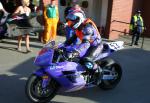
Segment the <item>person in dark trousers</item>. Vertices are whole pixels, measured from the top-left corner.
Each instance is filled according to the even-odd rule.
[[[141,34],[143,33],[144,29],[144,24],[143,19],[141,15],[141,11],[139,9],[136,14],[132,17],[130,24],[130,29],[132,36],[132,41],[130,45],[131,47],[134,43],[134,45],[138,45],[138,42]]]

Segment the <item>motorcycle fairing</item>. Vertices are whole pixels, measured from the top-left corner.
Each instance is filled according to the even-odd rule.
[[[43,51],[40,51],[45,53],[42,54],[37,56],[34,62],[35,65],[42,66],[47,66],[51,65],[53,57],[54,51],[53,49],[48,48],[44,48]]]
[[[81,74],[81,73],[85,71],[85,69],[80,64],[73,62],[69,62],[65,61],[67,62],[53,63],[49,66],[46,68],[44,68],[44,71],[57,81],[61,86],[62,87],[61,90],[68,92],[78,90],[84,87],[86,83],[86,82]]]

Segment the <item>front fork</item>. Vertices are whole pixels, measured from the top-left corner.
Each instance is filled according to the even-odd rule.
[[[45,72],[43,68],[40,69],[35,72],[34,71],[34,75],[35,75],[41,78],[42,79],[42,83],[41,84],[43,89],[47,87],[49,80],[51,79],[49,75]]]
[[[48,83],[51,78],[46,74],[47,75],[43,75],[42,78],[42,87],[43,89],[47,87]]]

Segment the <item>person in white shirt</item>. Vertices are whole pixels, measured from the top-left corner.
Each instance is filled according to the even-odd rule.
[[[14,13],[12,14],[15,15],[26,14],[26,16],[29,16],[30,12],[31,14],[31,9],[28,7],[30,3],[30,1],[28,0],[22,0],[22,5],[18,7]],[[25,34],[26,50],[26,52],[30,52],[33,50],[30,49],[29,42],[29,34]],[[21,35],[19,36],[18,37],[18,51],[21,51],[21,45],[22,39],[22,35]],[[26,24],[26,23],[25,22],[25,24]],[[24,24],[24,26],[25,26],[25,25]]]

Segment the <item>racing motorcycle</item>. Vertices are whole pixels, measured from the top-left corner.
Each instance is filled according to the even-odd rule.
[[[113,42],[104,42],[103,45],[103,52],[96,56],[96,58],[92,61],[95,63],[92,72],[87,71],[87,70],[83,64],[82,66],[81,61],[80,63],[81,58],[73,56],[74,55],[66,56],[65,49],[62,49],[62,45],[58,45],[58,49],[54,49],[56,48],[55,42],[51,41],[43,47],[34,61],[34,64],[40,68],[38,69],[31,74],[26,83],[26,86],[25,91],[28,98],[30,100],[35,103],[42,103],[49,102],[55,97],[58,92],[71,92],[79,90],[86,88],[90,88],[96,86],[100,87],[101,89],[108,90],[115,88],[120,81],[122,76],[122,70],[120,65],[114,60],[110,58],[110,55],[114,52],[118,50],[123,49],[123,44],[125,44],[121,41]],[[89,64],[85,64],[89,66],[91,65]],[[98,83],[96,82],[99,81]]]

